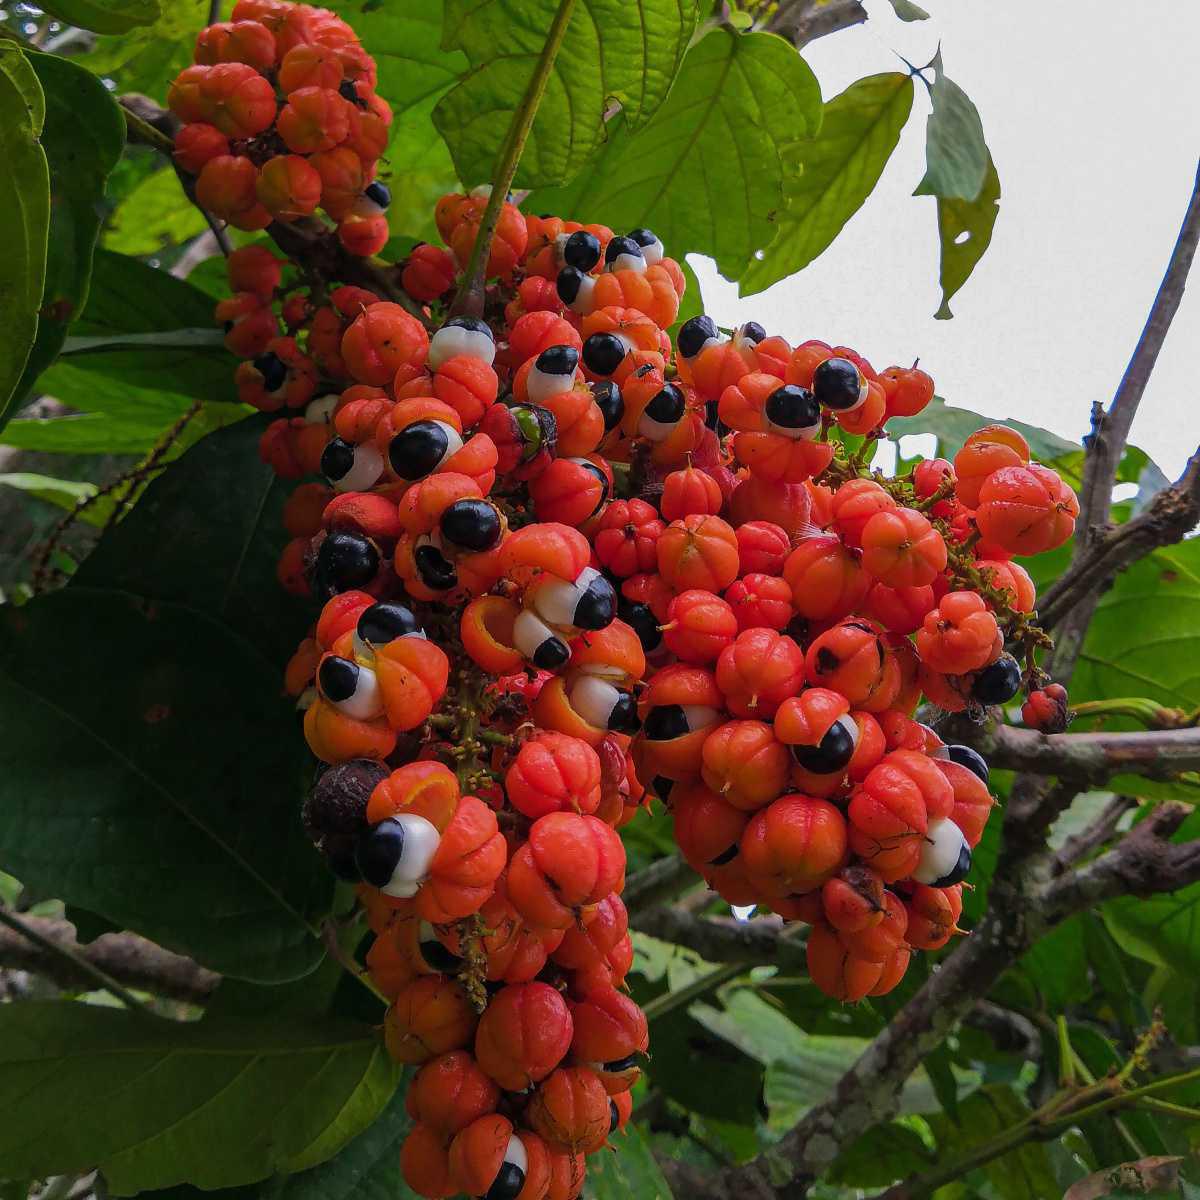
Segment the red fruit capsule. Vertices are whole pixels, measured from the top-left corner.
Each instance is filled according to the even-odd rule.
[[[895,654],[887,644],[878,627],[863,618],[851,618],[840,622],[814,639],[810,644],[805,657],[807,679],[812,685],[830,688],[843,694],[852,706],[875,713],[887,709],[897,697],[901,683],[900,670]]]
[[[397,1062],[415,1064],[467,1045],[475,1029],[476,1015],[468,997],[459,985],[439,975],[422,975],[404,987],[388,1010],[384,1024],[384,1036],[389,1053]]]
[[[914,949],[935,950],[946,945],[955,931],[962,912],[962,885],[958,884],[945,888],[937,888],[919,884],[915,886],[905,902],[908,918],[905,939]]]
[[[739,567],[738,543],[733,528],[720,518],[712,515],[692,515],[670,523],[657,541],[656,550],[658,570],[665,581],[678,591],[696,587],[719,593],[737,578]]]
[[[771,629],[757,628],[740,633],[734,642],[722,651],[716,665],[716,680],[730,712],[737,716],[769,719],[785,699],[799,691],[804,679],[804,655],[797,643],[790,638]]]
[[[520,1092],[550,1074],[560,1063],[570,1047],[573,1027],[567,1004],[557,990],[544,983],[531,982],[503,987],[490,1001],[479,1022],[475,1037],[475,1056],[481,1068],[506,1091]]]
[[[879,513],[895,511],[898,506],[892,496],[874,479],[854,478],[841,485],[834,493],[832,499],[833,524],[836,531],[847,545],[858,548],[862,546],[862,537],[866,524]]]
[[[761,720],[727,721],[708,734],[703,746],[701,776],[705,783],[727,803],[746,811],[754,811],[770,803],[783,792],[787,784],[791,763],[787,747],[780,742],[771,726]]]
[[[809,975],[819,990],[833,999],[852,1002],[862,999],[878,985],[883,972],[882,964],[858,958],[848,951],[835,932],[821,925],[814,925],[808,936],[806,951]]]
[[[805,539],[789,556],[783,568],[783,574],[791,588],[793,606],[800,615],[814,621],[838,620],[856,610],[862,603],[871,585],[871,579],[863,570],[859,557],[836,536],[819,536]]]
[[[549,1143],[573,1151],[593,1152],[603,1146],[608,1136],[611,1118],[608,1094],[596,1073],[585,1067],[570,1067],[557,1069],[536,1089],[526,1111],[526,1117],[537,1133]]]
[[[682,592],[673,599],[668,609],[668,621],[662,628],[663,639],[668,649],[684,662],[700,665],[714,663],[720,654],[736,637],[738,630],[738,620],[729,604],[723,599],[706,590],[693,589]]]
[[[857,931],[839,933],[840,940],[855,957],[880,964],[881,968],[904,942],[908,921],[908,913],[903,903],[894,893],[885,890],[882,899],[883,920],[872,923]]]
[[[733,610],[739,632],[756,627],[764,627],[781,631],[788,625],[794,614],[791,585],[785,579],[767,574],[749,573],[726,588],[725,599]]]
[[[782,573],[784,563],[791,550],[791,544],[786,530],[771,521],[751,520],[737,526],[736,535],[739,552],[739,567],[744,578],[749,572],[777,576]]]
[[[594,749],[581,739],[554,732],[543,732],[522,745],[505,778],[505,791],[510,802],[517,810],[534,820],[553,812],[594,813],[600,802],[601,769],[599,757]]]
[[[595,528],[593,543],[597,559],[606,570],[622,579],[641,573],[655,571],[657,563],[656,544],[665,527],[653,506],[639,499],[613,501],[606,507]]]
[[[1003,468],[1028,465],[1030,458],[1029,447],[1022,436],[1015,430],[1003,425],[992,425],[980,429],[969,435],[963,447],[955,457],[953,467],[956,478],[956,498],[969,509],[979,506],[981,485],[995,472]]]
[[[821,893],[822,912],[826,921],[839,933],[854,934],[879,924],[884,918],[884,887],[882,879],[869,868],[859,865],[851,865],[824,884]]]
[[[573,1024],[571,1051],[575,1061],[595,1072],[608,1093],[613,1094],[628,1090],[639,1076],[635,1055],[646,1052],[649,1042],[646,1018],[642,1011],[630,997],[612,987],[592,989],[578,1002],[569,1005]]]
[[[740,843],[743,862],[751,882],[762,889],[762,894],[769,897],[786,897],[811,891],[822,886],[844,864],[847,851],[847,829],[845,820],[837,808],[825,800],[790,793],[755,814],[747,826]]]
[[[408,1087],[406,1106],[411,1116],[448,1139],[480,1117],[495,1111],[501,1094],[497,1085],[479,1066],[472,1055],[465,1051],[452,1051],[428,1062],[417,1072]]]
[[[947,558],[946,546],[942,536],[921,513],[909,508],[898,508],[893,511],[876,513],[867,523],[862,531],[863,569],[876,580],[894,588],[927,586],[945,569]]]
[[[979,669],[995,659],[1002,650],[997,622],[981,596],[974,592],[956,591],[945,594],[936,609],[927,614],[916,636],[916,647],[923,663],[936,672],[956,675]]]

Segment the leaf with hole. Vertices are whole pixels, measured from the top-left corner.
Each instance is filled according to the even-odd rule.
[[[324,1162],[369,1125],[394,1094],[400,1075],[375,1029],[339,1021],[172,1022],[122,1010],[65,1002],[29,1002],[0,1008],[0,1107],[7,1115],[0,1132],[0,1159],[9,1173],[37,1176],[84,1173],[99,1167],[112,1194],[125,1195],[184,1182],[208,1189],[251,1183],[277,1172],[297,1171]],[[97,1103],[80,1104],[84,1096],[95,1096]]]
[[[617,102],[626,126],[633,131],[645,124],[666,97],[697,23],[699,6],[696,0],[639,0],[635,20],[624,0],[579,0],[573,9],[517,171],[516,186],[533,187],[561,184],[579,170],[604,143],[606,113]],[[436,103],[433,122],[448,144],[459,176],[468,186],[491,179],[512,118],[523,101],[563,0],[445,0],[442,47],[464,53],[470,70]]]
[[[667,101],[642,130],[633,133],[620,115],[609,122],[608,139],[602,151],[564,188],[537,190],[526,203],[528,211],[582,212],[617,229],[650,226],[677,260],[694,251],[714,258],[727,278],[739,278],[757,249],[771,240],[783,205],[788,149],[796,138],[814,134],[821,120],[819,84],[805,62],[785,40],[764,32],[741,35],[714,29],[689,50]]]
[[[940,264],[941,304],[935,315],[935,319],[949,319],[954,317],[948,303],[966,282],[989,247],[998,215],[1001,190],[997,169],[989,154],[988,168],[983,186],[977,198],[971,201],[938,198],[937,216],[941,253]]]
[[[739,278],[741,295],[753,294],[802,269],[825,250],[874,189],[909,117],[913,98],[913,82],[909,75],[895,72],[862,78],[825,104],[819,135],[794,144],[784,153],[787,173],[786,198],[774,239]]]

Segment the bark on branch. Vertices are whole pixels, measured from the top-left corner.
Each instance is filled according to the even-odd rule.
[[[20,922],[48,941],[62,947],[66,954],[57,954],[40,947],[10,928],[0,926],[0,968],[22,970],[50,980],[64,989],[93,989],[96,985],[93,978],[73,965],[71,957],[83,959],[126,987],[169,998],[199,1004],[206,1003],[221,977],[187,958],[173,953],[133,933],[108,933],[85,945],[76,942],[73,926],[66,920],[23,915]]]
[[[781,936],[782,924],[777,919],[764,917],[741,923],[730,918],[696,917],[674,906],[637,910],[631,917],[630,926],[640,932],[692,949],[708,962],[719,963],[773,964],[785,968],[805,968],[805,954],[803,942]]]
[[[869,16],[859,0],[793,0],[786,0],[778,5],[765,28],[786,38],[799,49],[819,38],[866,21]]]

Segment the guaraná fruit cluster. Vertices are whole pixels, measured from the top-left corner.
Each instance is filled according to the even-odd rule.
[[[933,399],[934,381],[917,367],[876,369],[855,350],[810,339],[797,346],[751,322],[729,333],[702,315],[676,326],[685,278],[655,235],[500,209],[480,316],[448,315],[490,197],[488,188],[442,197],[434,216],[445,246],[419,245],[395,270],[387,297],[343,280],[283,287],[282,262],[258,245],[228,259],[233,299],[222,304],[242,399],[275,416],[260,441],[263,460],[293,481],[279,581],[321,608],[285,673],[320,772],[303,814],[311,836],[339,877],[355,883],[375,937],[365,965],[389,1003],[385,1039],[396,1060],[420,1066],[407,1095],[414,1126],[401,1155],[405,1180],[421,1196],[569,1200],[582,1190],[586,1156],[605,1149],[625,1124],[648,1040],[646,1018],[622,987],[632,963],[620,828],[656,799],[670,811],[680,853],[721,897],[806,923],[810,976],[829,997],[851,1002],[895,988],[915,952],[940,949],[958,930],[964,882],[993,804],[985,761],[914,718],[920,702],[974,715],[1025,690],[1038,727],[1058,728],[1067,702],[1034,664],[1033,582],[1014,558],[1056,548],[1072,534],[1077,501],[1009,427],[979,429],[951,461],[930,460],[890,477],[866,464],[890,417],[918,415]],[[347,224],[373,221],[369,180],[386,134],[386,106],[374,95],[374,67],[337,17],[275,0],[240,0],[231,24],[211,27],[172,93],[184,162],[215,209],[251,228],[323,205],[348,248],[378,249]],[[228,181],[246,172],[245,204],[223,200]]]

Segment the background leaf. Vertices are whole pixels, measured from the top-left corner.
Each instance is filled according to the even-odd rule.
[[[5,165],[0,173],[0,220],[5,230],[5,246],[0,258],[0,428],[36,338],[45,275],[50,205],[49,171],[46,154],[39,141],[46,116],[45,99],[37,75],[17,44],[0,40],[0,160]]]
[[[52,0],[41,7],[71,25],[105,34],[122,34],[141,26],[153,25],[162,15],[160,0]]]
[[[587,1195],[597,1200],[672,1200],[673,1195],[648,1145],[636,1126],[631,1124],[614,1139],[616,1153],[603,1153],[592,1156],[587,1163]]]
[[[770,240],[784,197],[784,150],[797,137],[814,132],[821,118],[819,86],[806,63],[785,40],[764,32],[741,35],[715,29],[691,48],[667,101],[641,132],[633,134],[620,116],[610,122],[605,149],[566,188],[539,190],[525,203],[526,211],[585,212],[619,230],[649,225],[679,259],[691,251],[712,256],[725,276],[737,279],[758,247]]]
[[[911,109],[913,94],[912,77],[899,73],[888,73],[862,78],[825,104],[819,136],[796,144],[787,151],[789,170],[786,202],[776,236],[740,278],[740,293],[748,296],[800,270],[824,251],[871,193],[895,147]]]
[[[168,165],[149,175],[121,201],[108,219],[103,244],[107,250],[127,255],[151,255],[181,244],[203,232],[208,227],[199,209],[185,200],[177,175]]]
[[[325,1161],[369,1124],[393,1095],[401,1072],[370,1027],[334,1022],[166,1022],[123,1010],[75,1004],[27,1002],[0,1009],[0,1104],[7,1116],[0,1134],[0,1156],[6,1171],[42,1177],[100,1167],[111,1192],[122,1195],[187,1181],[201,1188],[226,1187],[265,1178],[276,1170],[295,1170]],[[91,1095],[103,1103],[81,1105],[80,1098]]]
[[[942,299],[935,319],[950,319],[953,315],[948,302],[964,285],[990,245],[999,209],[1001,190],[997,169],[990,156],[983,186],[977,198],[972,201],[939,198],[937,202],[938,229],[941,249],[940,272]]]
[[[135,91],[161,98],[174,75],[191,62],[196,34],[208,23],[209,0],[160,0],[161,15],[153,24],[138,26],[125,33],[97,38],[92,49],[78,61],[99,76],[114,79],[118,92]],[[225,4],[226,13],[233,6]]]
[[[560,184],[580,169],[603,141],[606,109],[618,101],[628,129],[637,130],[664,100],[694,30],[699,6],[695,0],[639,0],[636,20],[623,0],[578,0],[514,179],[520,188]],[[522,101],[559,6],[559,0],[445,0],[443,47],[462,51],[470,64],[469,72],[437,103],[432,120],[449,147],[459,176],[468,187],[490,179],[513,113]]]
[[[46,98],[46,119],[40,140],[49,164],[51,203],[46,269],[36,339],[15,392],[18,401],[27,393],[40,372],[51,363],[62,346],[69,323],[78,315],[87,297],[106,181],[124,148],[126,134],[124,118],[108,91],[91,73],[59,56],[31,53],[30,59]]]

